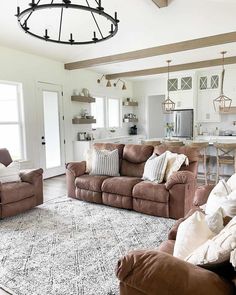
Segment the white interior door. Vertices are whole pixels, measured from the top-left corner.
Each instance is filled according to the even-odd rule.
[[[41,141],[41,151],[40,162],[41,166],[44,170],[44,178],[48,178],[65,173],[65,156],[64,143],[65,145],[64,136],[64,122],[62,98],[62,90],[61,86],[43,83],[39,83],[38,86],[39,94],[41,131],[40,139]]]

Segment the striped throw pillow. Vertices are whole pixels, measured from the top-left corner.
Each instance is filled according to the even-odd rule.
[[[112,150],[114,151],[104,150],[98,150],[94,149],[93,156],[92,164],[92,168],[90,174],[91,175],[98,175],[115,176],[119,176],[119,158],[118,149]]]
[[[159,156],[158,156],[155,154],[154,154],[149,158],[145,164],[144,171],[142,179],[144,180],[148,180],[153,182],[162,183],[165,175],[165,171],[167,166],[167,156],[166,152]]]

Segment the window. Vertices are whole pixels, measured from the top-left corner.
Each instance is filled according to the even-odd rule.
[[[114,128],[120,127],[120,100],[116,98],[109,98],[108,101],[108,128]]]
[[[191,90],[192,88],[192,77],[183,77],[185,78],[181,78],[181,90]]]
[[[105,98],[100,97],[96,97],[96,102],[91,104],[91,113],[96,119],[96,123],[94,124],[92,124],[92,128],[96,129],[97,128],[104,128],[105,126],[105,114],[104,110],[105,106]]]
[[[23,140],[22,121],[22,117],[20,101],[20,85],[16,83],[0,82],[0,147],[8,149],[11,155],[14,160],[18,160],[23,159]]]
[[[96,98],[96,102],[91,104],[91,113],[94,117],[96,119],[96,123],[92,124],[92,128],[119,128],[120,126],[120,108],[121,108],[120,104],[120,100],[121,99],[117,98],[116,98],[94,97]]]

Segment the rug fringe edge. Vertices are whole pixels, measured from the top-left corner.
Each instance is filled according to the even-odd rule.
[[[10,294],[11,295],[19,295],[15,293],[7,287],[1,284],[0,283],[0,288],[4,291]]]

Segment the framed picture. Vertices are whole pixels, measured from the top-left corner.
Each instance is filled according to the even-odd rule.
[[[85,141],[86,139],[86,132],[78,132],[78,141]]]

